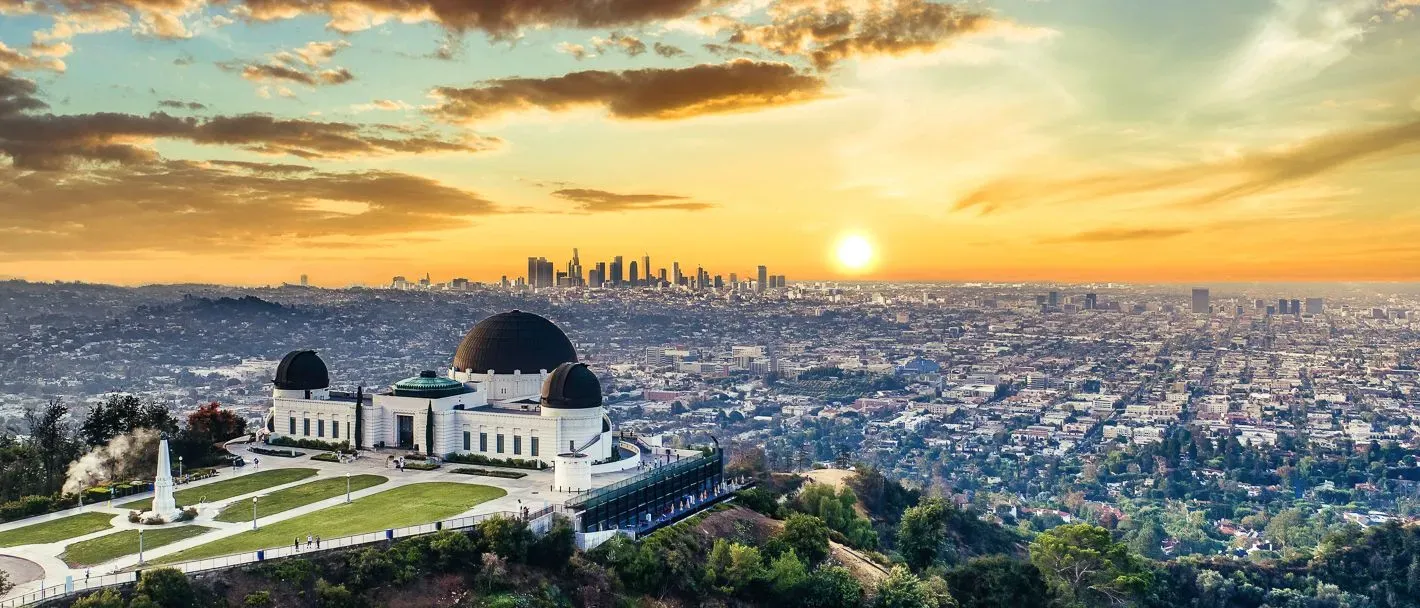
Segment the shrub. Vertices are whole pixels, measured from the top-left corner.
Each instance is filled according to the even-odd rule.
[[[306,438],[274,437],[267,440],[268,445],[303,448],[306,449],[330,451],[353,452],[348,441],[326,441]]]
[[[493,477],[511,479],[520,479],[526,477],[528,474],[512,471],[504,471],[485,469],[466,467],[460,467],[451,470],[451,472],[460,474],[486,476]]]
[[[343,585],[331,585],[322,579],[318,581],[316,589],[320,608],[357,608],[362,604],[350,590]]]
[[[253,446],[248,448],[251,452],[262,455],[287,458],[296,458],[305,454],[294,450],[284,449],[272,449]]]
[[[533,540],[533,536],[526,523],[520,520],[501,516],[491,518],[478,523],[478,530],[488,552],[494,553],[510,560],[520,562],[525,559]]]
[[[136,588],[137,593],[150,597],[157,605],[167,608],[174,608],[192,606],[196,603],[196,594],[185,574],[178,570],[171,568],[157,568],[143,572]]]
[[[426,471],[438,469],[440,465],[436,463],[420,462],[406,462],[403,466],[404,469],[409,469]]]
[[[334,452],[324,452],[311,457],[312,460],[327,462],[339,462],[339,457]]]
[[[444,457],[444,461],[461,464],[496,466],[541,470],[546,469],[547,465],[539,460],[531,459],[508,458],[504,459],[490,457],[479,454],[471,454],[449,453]]]
[[[131,523],[140,523],[141,519],[142,512],[137,510],[133,510],[128,513],[127,519]]]
[[[264,590],[251,593],[246,596],[243,601],[243,606],[247,608],[267,608],[273,605],[273,601],[270,592]]]
[[[67,494],[56,494],[51,496],[39,495],[25,496],[17,500],[6,502],[0,505],[0,522],[14,520],[48,513],[69,508],[77,504],[78,496]],[[104,500],[108,497],[106,488],[103,495]]]
[[[85,596],[79,599],[72,604],[72,608],[124,608],[124,601],[120,594],[111,589],[103,589]]]

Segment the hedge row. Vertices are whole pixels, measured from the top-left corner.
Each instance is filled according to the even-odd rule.
[[[352,452],[349,441],[327,441],[305,438],[298,439],[289,437],[282,436],[280,437],[272,437],[267,440],[268,445],[301,448],[315,450]]]
[[[502,471],[476,468],[466,467],[451,469],[451,472],[460,474],[484,476],[511,479],[520,479],[526,477],[526,473],[511,471]]]
[[[540,460],[511,458],[503,459],[487,457],[480,454],[470,454],[450,453],[444,457],[444,461],[460,464],[495,466],[539,470],[547,468]]]

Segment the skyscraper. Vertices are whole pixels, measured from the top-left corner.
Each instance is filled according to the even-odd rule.
[[[610,282],[614,285],[620,286],[624,280],[624,267],[623,256],[615,256],[611,264],[610,271]]]
[[[300,285],[304,287],[309,285],[308,279],[308,275],[302,274],[300,277]]]
[[[1098,304],[1098,298],[1096,293],[1088,293],[1085,297],[1085,310],[1093,310],[1097,308]]]
[[[1297,316],[1301,316],[1301,303],[1299,299],[1292,299],[1290,302],[1290,314]]]
[[[597,262],[595,267],[596,273],[596,278],[591,285],[594,287],[601,287],[608,282],[607,265],[605,262]]]
[[[1324,298],[1307,298],[1305,303],[1306,309],[1306,313],[1310,315],[1319,315],[1324,313]]]
[[[767,268],[764,264],[757,267],[757,276],[756,293],[762,293],[766,290],[768,277]]]
[[[642,260],[642,264],[641,266],[645,276],[645,284],[649,286],[652,282],[652,267],[650,261],[649,254],[644,254]]]
[[[1192,302],[1191,311],[1195,314],[1210,314],[1210,293],[1208,289],[1204,288],[1194,288],[1192,291]]]
[[[632,260],[629,264],[629,284],[634,286],[639,284],[640,278],[638,266],[638,262],[636,260]]]
[[[1059,297],[1060,295],[1058,291],[1050,291],[1048,294],[1048,305],[1052,307],[1059,307]]]
[[[679,262],[673,262],[672,272],[673,284],[677,286],[684,284],[684,278],[681,271]]]
[[[1291,312],[1289,307],[1288,300],[1284,298],[1279,298],[1277,306],[1277,314],[1282,315],[1288,314]]]

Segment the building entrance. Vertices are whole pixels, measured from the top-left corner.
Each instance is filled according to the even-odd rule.
[[[414,423],[413,416],[397,415],[397,446],[401,449],[412,449],[414,445]]]

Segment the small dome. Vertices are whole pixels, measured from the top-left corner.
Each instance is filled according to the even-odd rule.
[[[438,376],[434,371],[424,370],[417,376],[398,381],[394,385],[394,394],[398,396],[428,398],[440,398],[464,393],[469,391],[462,383],[452,379]]]
[[[330,388],[328,369],[322,359],[318,356],[314,350],[295,350],[286,354],[278,365],[273,382],[277,389],[286,390],[313,390]]]
[[[540,403],[542,407],[557,409],[584,409],[602,407],[601,382],[585,363],[563,363],[550,373],[543,383]]]
[[[465,335],[456,352],[452,367],[457,370],[484,373],[510,374],[516,371],[531,373],[555,369],[559,364],[577,361],[576,352],[567,336],[552,322],[536,314],[514,310],[491,316],[479,322]]]

